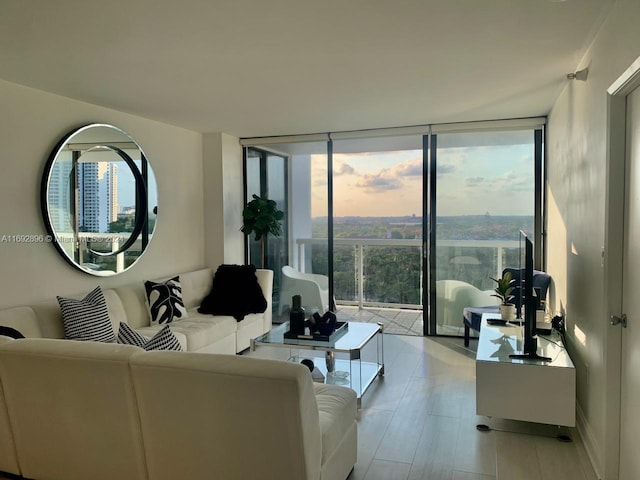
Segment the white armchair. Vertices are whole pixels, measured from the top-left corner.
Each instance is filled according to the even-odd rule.
[[[291,300],[294,295],[301,295],[302,299],[302,305],[306,309],[319,311],[321,314],[329,310],[329,290],[328,277],[324,275],[297,272],[298,271],[289,266],[284,266],[282,269],[282,278],[280,291],[279,314],[283,313],[283,307],[291,305]]]
[[[460,328],[463,327],[463,310],[467,307],[482,307],[490,305],[497,305],[499,302],[492,296],[493,290],[482,291],[472,285],[465,282],[454,280],[440,280],[436,282],[436,316],[438,325],[446,325]]]

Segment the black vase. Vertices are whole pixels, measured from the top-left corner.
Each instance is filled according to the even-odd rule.
[[[290,328],[290,332],[297,335],[303,335],[305,332],[305,311],[301,304],[301,295],[294,295],[292,298],[292,306],[290,312],[290,322],[289,326]]]

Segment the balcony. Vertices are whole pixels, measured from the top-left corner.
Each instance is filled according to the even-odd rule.
[[[425,288],[425,280],[422,274],[423,268],[422,241],[418,239],[364,239],[338,238],[334,241],[334,294],[340,319],[371,322],[382,322],[389,333],[423,335],[422,300]],[[438,240],[436,252],[436,280],[455,280],[468,283],[483,291],[493,289],[493,283],[490,278],[500,276],[504,266],[518,264],[518,241],[496,240]],[[303,267],[325,263],[317,260],[326,257],[328,240],[320,238],[313,239],[301,238],[296,241],[297,246],[298,270],[310,270]],[[459,322],[437,318],[438,334],[460,335],[462,331],[462,312],[448,312],[447,318],[461,318]],[[313,273],[328,273],[325,271],[313,271]]]

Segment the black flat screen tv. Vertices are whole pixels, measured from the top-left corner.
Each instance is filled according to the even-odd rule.
[[[538,355],[537,350],[536,323],[536,310],[537,300],[535,291],[533,287],[534,260],[533,255],[533,243],[524,231],[520,231],[520,280],[519,297],[522,303],[521,318],[523,317],[524,328],[523,339],[523,353],[510,355],[510,358],[517,359],[528,359],[544,361],[551,361],[550,358]]]

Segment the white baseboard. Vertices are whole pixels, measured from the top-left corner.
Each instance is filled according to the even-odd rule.
[[[576,401],[576,426],[589,461],[598,479],[602,480],[603,476],[602,471],[602,459],[598,453],[602,451],[599,447],[592,430],[581,408],[580,404]]]

